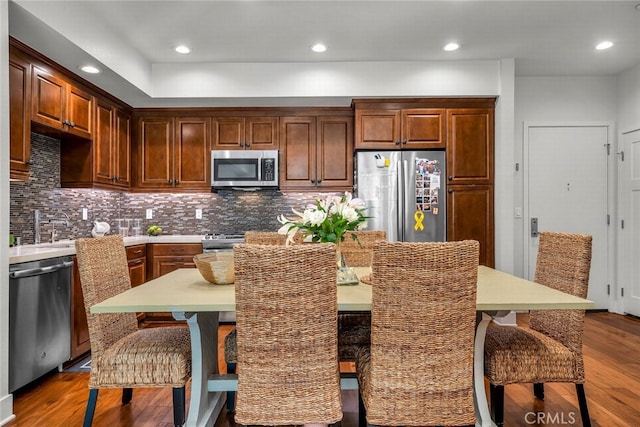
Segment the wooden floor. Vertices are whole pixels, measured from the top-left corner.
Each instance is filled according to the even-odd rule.
[[[614,426],[627,427],[640,426],[640,319],[607,313],[591,313],[586,316],[584,347],[587,381],[585,388],[593,426],[610,427]],[[16,419],[8,423],[8,427],[25,426],[78,426],[82,423],[88,391],[87,387],[88,373],[58,373],[54,372],[38,383],[14,394],[14,410]],[[505,426],[520,426],[535,425],[556,426],[581,425],[574,385],[570,384],[547,384],[545,388],[545,402],[533,398],[530,386],[513,385],[505,387]],[[124,406],[120,404],[121,392],[116,390],[101,390],[93,423],[95,427],[110,426],[142,426],[155,427],[172,425],[171,389],[135,389],[132,402]],[[357,426],[357,396],[351,391],[344,395],[345,415],[341,426],[348,427]],[[236,427],[232,419],[223,414],[216,425]],[[230,328],[224,325],[221,331],[223,336]],[[519,316],[518,322],[526,322],[526,316]]]

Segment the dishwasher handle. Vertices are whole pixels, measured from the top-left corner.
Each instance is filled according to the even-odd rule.
[[[64,262],[50,266],[13,271],[8,274],[11,279],[18,278],[29,277],[51,273],[59,270],[73,266],[73,261],[64,261]]]

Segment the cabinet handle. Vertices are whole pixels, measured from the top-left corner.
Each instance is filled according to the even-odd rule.
[[[30,159],[26,161],[25,164],[29,166],[33,165],[35,163]]]
[[[395,141],[396,146],[397,145],[400,145],[402,143],[400,142],[402,141],[399,140]]]
[[[141,264],[143,261],[139,259],[137,260],[133,260],[129,262],[132,264],[138,265]]]
[[[316,180],[315,182],[315,179],[311,179],[311,181],[310,179],[311,183],[315,184]]]
[[[448,189],[448,193],[451,193],[449,194],[453,193],[453,190],[452,189]]]
[[[169,185],[172,185],[173,184],[173,180],[171,179],[169,179],[168,182]]]
[[[320,179],[318,179],[317,182],[319,184],[323,181]]]
[[[175,179],[174,182],[174,186],[177,186],[179,184],[179,180],[177,179]]]
[[[245,147],[250,147],[251,144],[248,142],[246,142],[245,145]]]
[[[184,252],[185,248],[171,248],[171,251],[174,252]]]
[[[69,122],[69,124],[71,127],[75,127],[77,125],[73,122]]]
[[[406,139],[405,139],[401,141],[401,144],[407,144],[408,140]]]
[[[448,176],[448,181],[452,181],[453,180],[453,176]]]
[[[239,146],[242,147],[244,147],[244,143],[243,142],[239,142]]]

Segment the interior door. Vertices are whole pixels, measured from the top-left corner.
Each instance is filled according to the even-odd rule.
[[[640,264],[637,260],[640,260],[640,130],[620,135],[620,149],[618,153],[619,167],[619,188],[620,218],[618,222],[620,242],[618,257],[618,282],[620,289],[615,296],[622,295],[624,312],[640,317]]]
[[[608,266],[609,230],[608,221],[609,191],[608,178],[609,174],[608,159],[609,125],[581,125],[575,126],[559,125],[526,125],[525,130],[525,212],[528,212],[529,223],[525,231],[527,235],[525,253],[528,258],[525,262],[530,280],[534,278],[539,238],[532,234],[532,219],[537,220],[537,230],[592,234],[593,238],[592,259],[588,298],[595,302],[596,308],[608,308]]]

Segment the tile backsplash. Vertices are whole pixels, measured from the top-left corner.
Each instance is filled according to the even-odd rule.
[[[161,226],[166,234],[199,235],[214,232],[274,231],[278,229],[277,215],[290,213],[292,207],[301,208],[316,197],[316,193],[283,193],[274,190],[251,192],[221,191],[217,194],[211,193],[188,194],[182,193],[134,193],[104,190],[60,188],[60,144],[66,142],[34,133],[31,137],[31,176],[29,181],[11,181],[10,186],[10,233],[22,237],[22,244],[34,244],[34,210],[40,209],[42,219],[66,219],[65,214],[69,217],[70,226],[55,225],[59,239],[74,239],[80,237],[90,237],[94,220],[110,223],[112,233],[117,231],[116,218],[142,219],[143,230],[154,224]],[[41,227],[41,242],[50,242],[51,225],[44,223]],[[146,209],[152,209],[153,219],[145,219]],[[82,208],[88,210],[88,220],[82,220]],[[196,209],[202,209],[202,219],[196,219]]]

